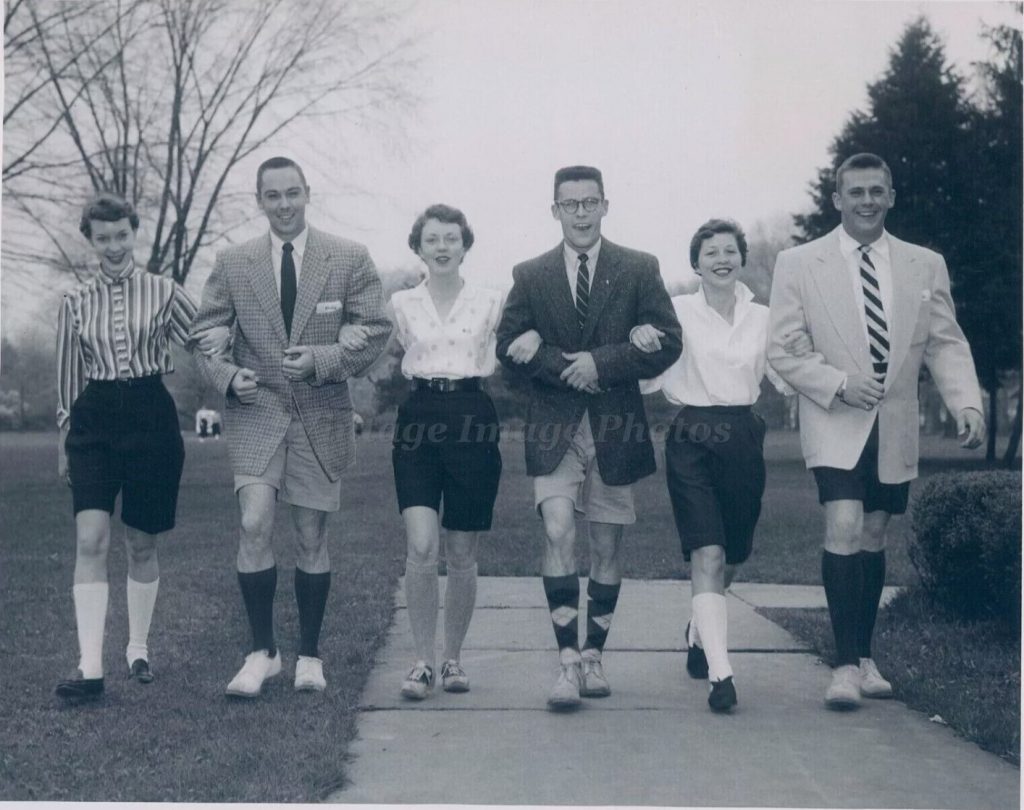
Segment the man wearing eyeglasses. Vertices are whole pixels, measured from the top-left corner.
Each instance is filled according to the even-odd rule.
[[[574,165],[556,171],[552,215],[561,225],[564,240],[552,250],[513,268],[514,281],[497,332],[497,356],[507,367],[524,371],[531,379],[532,387],[524,438],[527,472],[534,480],[535,503],[547,534],[541,574],[559,651],[560,675],[547,703],[554,710],[576,708],[584,697],[606,697],[611,691],[600,661],[619,593],[621,580],[620,550],[624,526],[636,522],[631,484],[657,469],[637,380],[657,376],[675,361],[681,352],[681,331],[654,256],[616,245],[601,237],[601,224],[609,209],[599,169]],[[577,624],[580,590],[575,557],[576,515],[588,521],[590,553],[586,634],[581,652]],[[661,350],[646,355],[629,344],[630,330],[646,322],[662,331]]]

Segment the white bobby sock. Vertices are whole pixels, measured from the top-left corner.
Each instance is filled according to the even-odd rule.
[[[723,680],[733,674],[728,658],[727,635],[727,601],[725,595],[714,593],[701,593],[692,598],[693,617],[700,632],[700,636],[708,663],[709,681],[714,682]]]
[[[417,655],[433,668],[435,664],[435,653],[436,633],[439,605],[439,589],[437,563],[433,562],[425,565],[407,559],[405,573],[405,592],[408,614]]]
[[[106,581],[73,585],[73,595],[80,652],[79,668],[85,679],[103,678],[103,646],[109,589]]]
[[[475,607],[477,591],[477,564],[463,569],[457,569],[448,564],[447,571],[447,583],[445,595],[444,629],[445,633],[445,658],[458,660],[460,653]]]
[[[126,585],[129,629],[129,641],[125,652],[129,667],[137,659],[148,660],[148,637],[159,585],[159,578],[149,583],[140,583],[128,576]]]
[[[691,619],[689,623],[689,635],[687,639],[687,647],[702,647],[700,635],[695,615],[693,615],[692,602],[692,597],[691,599]]]

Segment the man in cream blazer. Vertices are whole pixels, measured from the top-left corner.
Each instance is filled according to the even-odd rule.
[[[864,153],[846,159],[837,170],[833,201],[842,218],[840,227],[816,240],[778,254],[771,297],[770,363],[799,394],[800,434],[805,461],[814,474],[827,519],[821,571],[836,643],[836,667],[824,701],[830,709],[856,708],[861,697],[890,697],[893,690],[872,661],[871,640],[885,575],[885,530],[891,515],[906,512],[910,480],[918,475],[918,380],[922,362],[928,369],[950,411],[955,415],[964,448],[977,448],[985,439],[980,391],[970,349],[955,318],[947,269],[941,254],[897,239],[884,230],[884,221],[895,200],[890,169],[880,157]],[[788,332],[804,331],[812,341],[813,351],[800,357],[787,353],[782,345]]]

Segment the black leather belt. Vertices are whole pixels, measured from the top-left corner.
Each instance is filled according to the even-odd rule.
[[[412,379],[412,390],[426,390],[445,393],[460,391],[480,391],[480,377],[454,379],[440,378],[417,378]]]

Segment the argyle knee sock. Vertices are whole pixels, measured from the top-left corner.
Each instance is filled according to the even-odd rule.
[[[300,624],[300,642],[298,654],[302,656],[319,657],[318,644],[331,582],[331,572],[311,574],[296,567],[294,575],[294,587]]]
[[[572,574],[563,576],[543,576],[543,583],[559,652],[560,660],[564,663],[579,662],[578,615],[580,589],[578,575]]]
[[[128,576],[126,584],[129,632],[129,640],[126,650],[126,656],[129,667],[137,659],[149,660],[148,653],[148,636],[159,587],[159,579],[146,583],[137,582]]]
[[[588,585],[587,634],[583,650],[594,649],[602,653],[613,617],[621,587],[621,582],[613,585],[600,583],[590,578]]]
[[[704,651],[708,662],[708,677],[711,682],[721,681],[734,674],[728,659],[727,632],[727,601],[725,595],[707,592],[695,595],[692,599],[693,622],[699,629]]]
[[[97,582],[73,585],[73,596],[80,653],[79,669],[85,679],[103,678],[103,644],[109,592],[108,582]]]
[[[264,570],[250,573],[238,572],[238,579],[252,634],[252,651],[265,650],[272,656],[276,653],[273,629],[273,606],[277,581],[277,570],[276,565]]]
[[[474,564],[464,569],[458,569],[448,564],[444,616],[444,659],[449,660],[459,660],[462,645],[474,612],[477,590],[477,565]]]
[[[439,604],[439,591],[437,562],[421,564],[407,558],[405,572],[405,593],[409,620],[412,631],[417,657],[425,661],[431,668],[435,668],[435,654],[436,632]]]
[[[839,555],[824,550],[822,557],[822,578],[828,605],[836,646],[835,666],[856,665],[860,662],[857,647],[859,621],[862,599],[862,566],[857,554]]]
[[[863,586],[857,644],[859,657],[872,658],[871,643],[885,578],[885,550],[874,552],[861,550],[857,555],[861,564]]]

